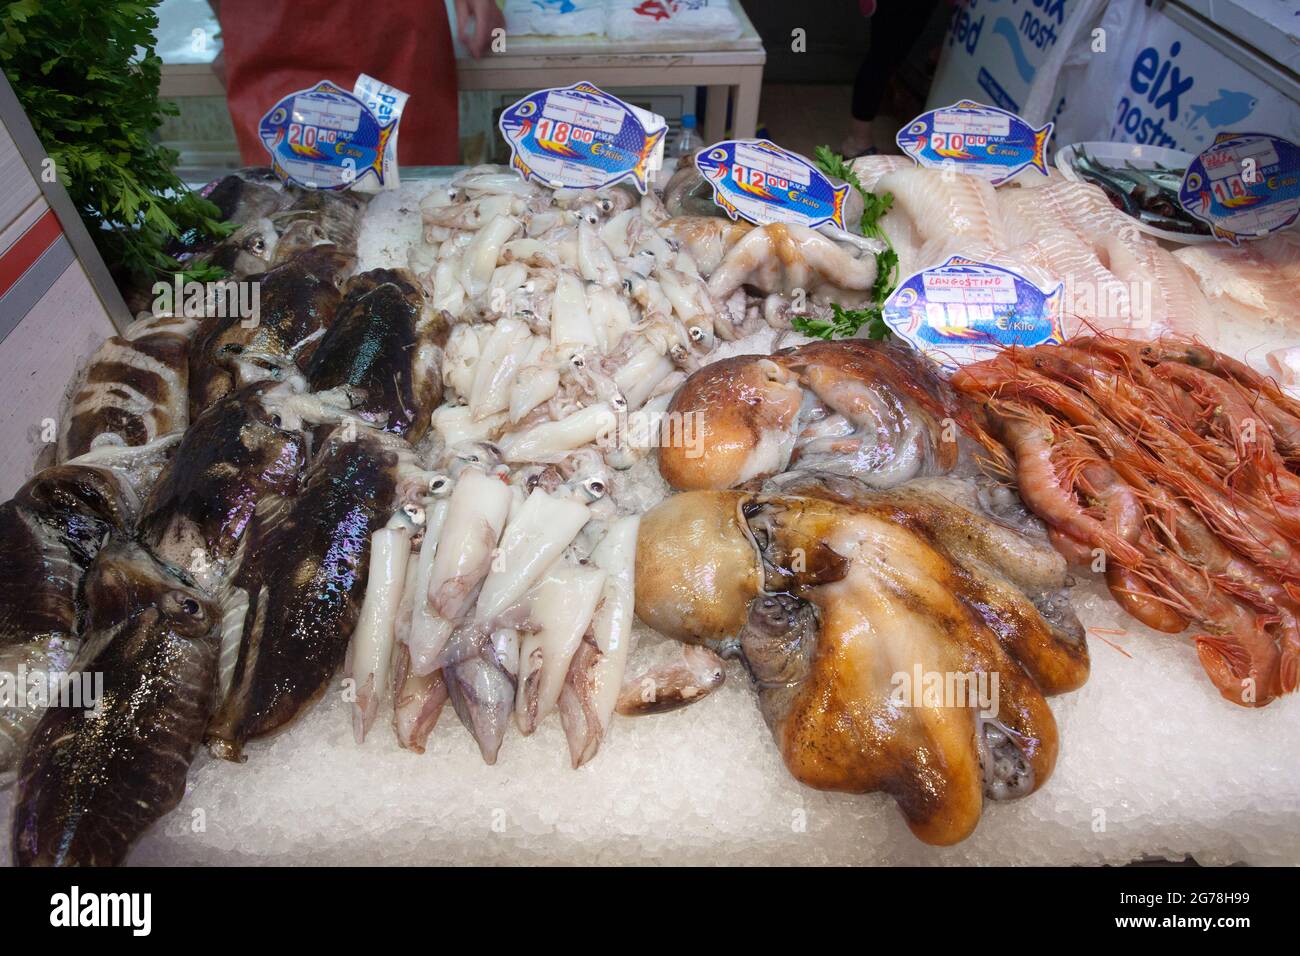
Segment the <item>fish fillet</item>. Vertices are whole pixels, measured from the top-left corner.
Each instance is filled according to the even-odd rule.
[[[1287,323],[1296,315],[1295,297],[1300,285],[1300,235],[1290,232],[1283,232],[1267,238],[1248,242],[1235,247],[1224,243],[1189,245],[1175,252],[1174,256],[1193,273],[1204,295],[1216,303],[1243,310],[1261,319]]]

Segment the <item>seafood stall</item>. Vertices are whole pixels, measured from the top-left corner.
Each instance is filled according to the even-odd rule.
[[[719,140],[675,159],[665,151],[666,120],[587,81],[536,90],[505,109],[498,124],[510,165],[397,168],[397,129],[407,96],[364,73],[350,90],[327,79],[270,104],[259,128],[271,165],[236,169],[200,187],[224,228],[173,250],[188,275],[220,269],[214,281],[160,283],[133,323],[78,354],[53,428],[0,506],[0,676],[22,672],[50,692],[0,699],[0,857],[16,865],[781,864],[1123,864],[1144,859],[1268,865],[1300,862],[1300,544],[1300,334],[1293,298],[1300,272],[1300,148],[1277,136],[1229,137],[1178,161],[1077,142],[1047,162],[1050,127],[967,99],[917,116],[898,132],[899,155],[803,155],[756,137]],[[1264,173],[1228,181],[1219,171],[1244,156]],[[973,157],[954,135],[995,146]]]

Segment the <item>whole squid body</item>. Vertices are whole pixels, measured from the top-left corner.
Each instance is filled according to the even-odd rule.
[[[247,554],[232,582],[232,588],[247,595],[247,607],[232,615],[228,611],[220,683],[224,698],[208,732],[208,742],[213,754],[229,760],[242,760],[244,743],[283,728],[323,693],[345,657],[366,588],[372,534],[386,524],[396,505],[403,453],[395,439],[365,430],[349,441],[346,428],[337,428],[327,437],[313,459],[296,497],[267,496],[259,503],[247,545]]]
[[[201,592],[134,542],[114,542],[100,552],[86,577],[87,637],[80,662],[86,672],[102,675],[102,692],[91,707],[52,707],[46,710],[23,757],[17,785],[13,827],[13,860],[20,866],[116,865],[123,861],[135,839],[183,798],[186,776],[215,703],[219,624],[218,610]]]
[[[203,410],[241,385],[266,379],[283,380],[298,367],[303,367],[339,307],[344,280],[355,264],[355,257],[330,244],[313,246],[288,261],[248,280],[258,284],[256,316],[231,315],[207,317],[197,331],[189,364],[189,413],[195,420]]]
[[[56,457],[60,464],[104,445],[141,446],[167,434],[184,429],[188,423],[189,353],[196,326],[196,320],[169,316],[146,316],[133,323],[119,336],[113,336],[103,342],[89,360],[60,423]]]
[[[1041,787],[1051,775],[1058,749],[1056,725],[1043,696],[1077,688],[1088,676],[1086,646],[1076,621],[1048,623],[1030,595],[1059,590],[1065,579],[1065,564],[1047,547],[932,494],[904,487],[882,493],[833,475],[831,482],[852,482],[855,488],[802,486],[827,498],[701,490],[671,497],[643,517],[636,564],[636,612],[642,620],[665,635],[741,659],[753,679],[764,718],[793,777],[815,788],[860,793],[883,791],[893,796],[913,833],[928,844],[947,845],[963,840],[978,825],[984,800],[1022,797]]]
[[[0,506],[0,655],[0,673],[13,682],[0,705],[0,780],[14,768],[24,743],[50,699],[58,675],[69,674],[81,642],[85,605],[81,585],[84,574],[107,538],[129,533],[138,505],[129,486],[107,470],[63,464],[42,471],[26,483],[13,498]],[[45,693],[31,694],[33,680],[38,682]]]
[[[187,570],[198,583],[211,591],[220,583],[243,541],[259,501],[268,496],[289,496],[295,492],[306,461],[305,439],[298,433],[279,427],[279,419],[267,402],[282,387],[268,381],[245,386],[217,401],[192,423],[146,500],[139,524],[140,537],[162,560]]]
[[[351,412],[378,428],[417,443],[429,429],[430,416],[441,395],[442,346],[446,344],[447,328],[443,318],[425,307],[425,296],[418,278],[405,269],[376,269],[353,277],[347,284],[342,305],[307,366],[306,376],[312,390],[317,393],[334,392],[344,397]]]

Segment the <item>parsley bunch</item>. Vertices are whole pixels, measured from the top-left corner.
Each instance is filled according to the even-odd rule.
[[[892,208],[893,196],[890,192],[878,195],[864,188],[850,164],[826,146],[818,146],[814,153],[815,164],[826,174],[847,182],[863,197],[864,207],[859,226],[863,235],[884,241],[887,248],[876,254],[877,276],[872,288],[873,308],[847,311],[837,304],[832,304],[832,320],[797,317],[791,323],[796,331],[808,336],[828,339],[853,335],[865,324],[871,339],[883,339],[891,334],[882,317],[881,307],[895,288],[898,276],[898,257],[879,223],[881,219]]]
[[[124,2],[97,0],[15,0],[0,8],[0,62],[36,133],[100,251],[119,281],[148,285],[162,276],[181,270],[181,263],[166,252],[167,241],[187,235],[217,239],[229,233],[216,206],[186,189],[172,170],[179,156],[152,139],[165,115],[176,115],[176,106],[158,100],[161,62],[155,51],[156,1]]]

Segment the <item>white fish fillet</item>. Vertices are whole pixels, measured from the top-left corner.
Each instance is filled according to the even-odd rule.
[[[1211,301],[1236,309],[1242,309],[1256,318],[1290,324],[1300,312],[1296,306],[1297,292],[1300,288],[1300,236],[1292,232],[1282,232],[1269,237],[1232,246],[1225,243],[1190,245],[1178,250],[1173,255],[1193,273],[1202,291]]]

